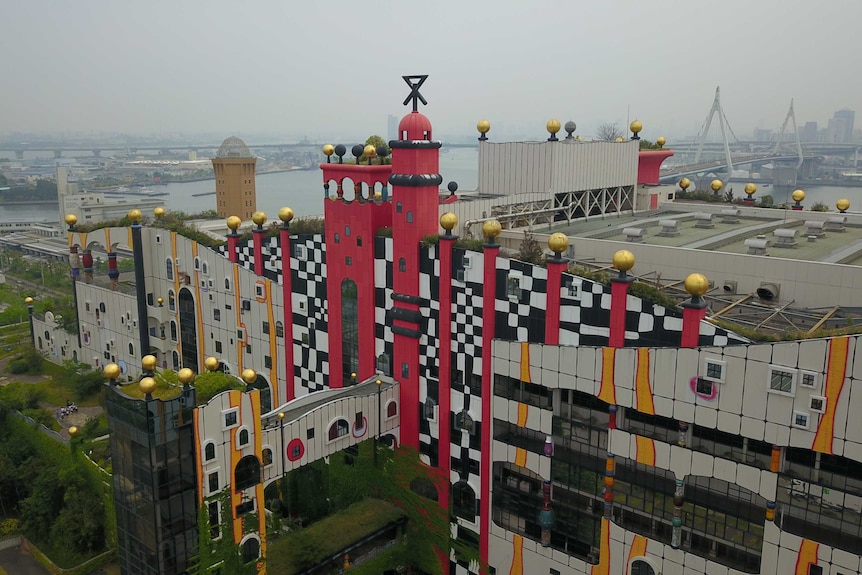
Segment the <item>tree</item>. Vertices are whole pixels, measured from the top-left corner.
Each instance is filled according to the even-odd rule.
[[[391,153],[387,143],[381,136],[377,135],[372,135],[366,140],[365,145],[373,145],[377,149],[382,146],[387,148],[388,153]],[[375,157],[368,161],[372,164],[382,164],[387,163],[386,159],[379,156],[375,156]]]
[[[545,262],[544,251],[541,245],[534,237],[531,233],[524,231],[524,239],[521,244],[518,252],[516,256],[518,260],[536,265],[544,266]]]
[[[596,139],[600,141],[614,141],[623,136],[623,131],[614,123],[603,123],[598,128],[596,134]]]

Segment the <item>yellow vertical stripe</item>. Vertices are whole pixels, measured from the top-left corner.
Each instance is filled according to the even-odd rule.
[[[68,246],[70,249],[74,243],[74,239],[75,233],[73,232],[67,232],[67,236]]]
[[[199,370],[203,369],[205,357],[205,341],[207,341],[204,330],[203,319],[203,311],[204,307],[202,301],[200,287],[200,274],[197,268],[193,269],[194,274],[195,294],[195,300],[197,324],[197,336],[198,362]],[[194,241],[191,242],[192,252],[192,257],[197,259],[198,253],[198,243]]]
[[[182,359],[182,351],[181,344],[182,340],[181,336],[181,332],[178,315],[179,303],[179,290],[180,286],[179,279],[179,266],[176,265],[177,257],[177,236],[176,232],[170,232],[171,250],[172,264],[174,272],[173,277],[175,299],[174,304],[174,310],[169,310],[173,315],[178,327],[178,336],[175,348],[181,359]]]
[[[636,461],[646,465],[655,466],[656,454],[654,440],[652,439],[636,435]]]
[[[258,390],[248,394],[251,401],[254,439],[254,451],[255,455],[259,461],[263,461],[262,448],[261,404],[260,391]],[[261,556],[266,557],[266,514],[264,510],[265,501],[264,496],[264,487],[263,482],[258,482],[255,488],[256,508],[259,523],[258,530],[261,542]]]
[[[802,539],[798,555],[795,572],[795,575],[809,575],[809,566],[812,564],[817,564],[817,559],[819,544],[815,542],[806,539]]]
[[[523,564],[523,537],[517,534],[513,536],[513,558],[511,567],[508,575],[523,575],[524,571]]]
[[[599,563],[591,568],[591,575],[609,575],[610,571],[610,524],[608,519],[602,518],[601,523],[601,539],[600,546]]]
[[[834,424],[838,401],[844,384],[849,348],[849,337],[836,337],[830,341],[825,386],[826,405],[824,414],[821,416],[813,443],[812,450],[823,453],[832,454],[834,433]]]
[[[280,405],[278,371],[277,367],[279,363],[277,351],[277,339],[275,335],[275,328],[274,313],[272,295],[272,282],[268,278],[265,282],[266,305],[268,317],[269,331],[269,344],[271,363],[269,378],[271,386],[273,399],[272,404],[273,408]]]
[[[636,394],[637,402],[636,406],[638,411],[652,415],[655,415],[655,411],[649,373],[650,361],[649,349],[640,347],[637,351],[636,382]]]
[[[629,574],[628,566],[634,558],[640,557],[644,557],[646,553],[647,543],[647,539],[641,535],[635,535],[631,545],[629,556],[627,561],[626,574]]]
[[[521,346],[520,380],[532,384],[530,373],[530,356],[529,343],[522,341]]]
[[[107,253],[111,253],[112,251],[110,236],[110,228],[104,228],[105,242],[105,248]]]
[[[525,467],[527,454],[526,450],[521,447],[516,448],[516,453],[515,457],[514,464],[520,467]]]
[[[228,397],[230,408],[238,408],[238,426],[229,430],[229,449],[231,462],[230,467],[226,472],[230,474],[230,477],[235,477],[235,470],[240,458],[241,452],[235,448],[237,444],[236,437],[237,431],[243,424],[242,410],[241,408],[242,394],[238,391],[232,390],[228,392]],[[230,511],[232,519],[232,523],[234,542],[239,543],[242,537],[242,518],[236,515],[236,507],[242,503],[241,493],[239,493],[232,484],[231,493],[231,506]]]
[[[522,403],[518,403],[518,416],[517,423],[518,427],[525,427],[527,422],[529,411],[529,405]]]
[[[130,226],[126,228],[127,230],[127,244],[130,248],[134,249],[133,238],[132,233],[131,226]]]
[[[616,405],[614,378],[614,374],[615,348],[605,347],[602,351],[602,368],[600,390],[598,396],[599,399],[610,405]]]
[[[83,232],[78,234],[80,246],[83,248],[87,248],[87,243],[88,233]]]

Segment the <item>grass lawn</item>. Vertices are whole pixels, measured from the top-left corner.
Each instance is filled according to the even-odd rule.
[[[325,518],[304,529],[293,531],[274,540],[268,545],[267,556],[267,572],[282,575],[290,575],[297,572],[304,566],[302,558],[315,557],[326,558],[354,542],[398,519],[405,515],[398,507],[386,501],[375,499],[366,499],[349,507],[343,511]]]

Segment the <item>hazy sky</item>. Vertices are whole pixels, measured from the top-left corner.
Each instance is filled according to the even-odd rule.
[[[404,114],[401,102],[409,92],[400,75],[430,74],[422,91],[430,105],[422,109],[434,123],[437,134],[471,133],[478,119],[487,118],[495,127],[543,136],[546,119],[575,120],[587,138],[601,122],[626,122],[627,110],[645,124],[645,136],[694,134],[700,128],[719,84],[727,118],[740,136],[756,127],[778,128],[794,96],[798,121],[815,120],[823,126],[836,108],[862,109],[862,76],[855,65],[862,4],[859,0],[730,0],[718,1],[527,0],[325,1],[28,0],[4,2],[0,102],[0,131],[108,131],[154,133],[266,133],[326,138],[385,131],[387,113]]]

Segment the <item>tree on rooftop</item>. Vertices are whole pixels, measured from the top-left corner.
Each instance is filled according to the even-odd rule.
[[[596,139],[600,141],[614,141],[618,138],[623,136],[623,130],[614,123],[603,123],[598,128],[596,132]]]

